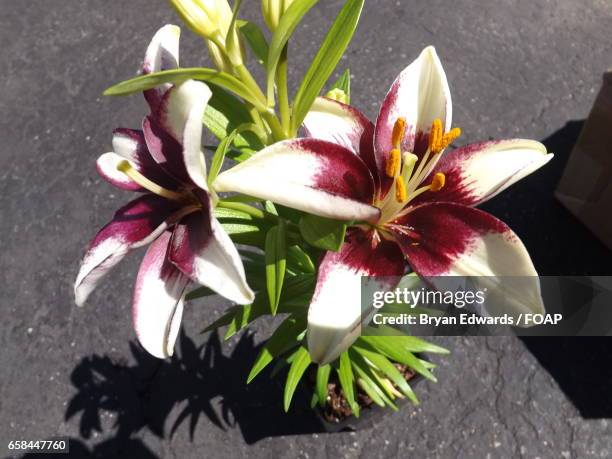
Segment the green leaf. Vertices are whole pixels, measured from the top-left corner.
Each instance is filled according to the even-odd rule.
[[[353,349],[363,356],[368,361],[384,374],[398,387],[400,391],[410,399],[416,406],[419,402],[415,394],[404,377],[396,367],[383,355],[377,352],[372,348],[367,349],[361,345],[354,345]]]
[[[361,386],[368,395],[377,405],[382,406],[389,405],[392,409],[397,410],[397,407],[391,398],[387,388],[382,383],[379,376],[376,373],[360,355],[351,349],[349,352],[350,359]]]
[[[317,0],[294,0],[282,16],[276,30],[273,35],[269,48],[268,56],[266,60],[267,84],[267,101],[269,106],[274,106],[274,84],[277,68],[284,48],[295,29],[301,21],[306,13],[319,1]]]
[[[357,26],[365,0],[347,0],[334,22],[315,57],[300,86],[293,101],[292,126],[292,132],[297,132],[317,96],[320,94],[327,81],[334,71],[352,38]]]
[[[263,33],[257,25],[249,21],[243,20],[239,20],[238,23],[239,30],[242,35],[255,55],[259,63],[265,67],[269,51],[269,46]]]
[[[249,383],[265,368],[276,358],[299,344],[307,326],[305,313],[300,315],[293,315],[287,318],[275,331],[265,344],[257,357],[246,382]]]
[[[321,408],[325,407],[326,401],[327,401],[329,377],[331,372],[331,365],[329,364],[318,367],[317,371],[316,380],[316,393],[318,400],[319,404]]]
[[[208,177],[208,184],[211,189],[214,181],[220,172],[226,155],[230,147],[238,135],[242,132],[247,131],[256,132],[260,129],[254,123],[245,123],[240,125],[222,140],[216,150],[212,160]]]
[[[263,295],[258,295],[255,300],[251,305],[239,306],[231,321],[228,326],[224,339],[228,340],[255,320],[269,313],[268,303]]]
[[[278,225],[270,229],[267,233],[265,247],[266,269],[266,276],[267,290],[272,314],[275,315],[279,306],[286,268],[286,225],[281,218]]]
[[[339,364],[337,371],[342,390],[348,403],[356,417],[358,417],[360,412],[359,405],[356,400],[354,386],[355,381],[351,366],[351,362],[347,350],[340,355]]]
[[[232,209],[217,207],[214,211],[215,215],[228,235],[231,237],[234,242],[238,243],[251,245],[257,247],[263,248],[265,243],[265,236],[270,227],[270,223],[260,219],[254,219],[251,215]]]
[[[342,246],[347,228],[347,224],[344,222],[307,214],[300,219],[299,226],[301,234],[308,243],[316,247],[326,250],[335,251],[339,251]]]
[[[204,68],[184,68],[178,69],[167,70],[139,76],[119,83],[107,89],[103,94],[107,96],[115,96],[126,95],[147,90],[161,85],[167,83],[179,84],[190,79],[201,81],[217,85],[233,93],[262,110],[266,110],[266,104],[253,95],[248,87],[237,78],[227,73],[212,69]]]
[[[451,352],[444,348],[414,336],[410,336],[405,334],[399,330],[385,325],[380,326],[378,331],[384,333],[384,337],[390,337],[395,345],[399,345],[408,351],[416,353],[426,352],[429,353],[444,354],[448,354]]]
[[[218,146],[212,159],[208,177],[207,181],[209,188],[218,175],[221,170],[226,154],[229,148],[237,134],[237,130],[234,130],[231,134],[226,137],[221,142]]]
[[[219,141],[223,141],[235,129],[252,121],[250,114],[245,105],[240,100],[221,88],[215,85],[209,85],[212,92],[212,96],[206,108],[203,120],[205,125]],[[260,138],[254,133],[250,131],[244,131],[239,133],[234,141],[237,151],[229,151],[228,156],[237,161],[241,161],[251,156],[251,154],[263,148],[263,144]]]
[[[287,266],[300,271],[304,273],[315,273],[316,268],[309,255],[305,252],[297,245],[293,245],[287,249]]]
[[[348,99],[348,103],[350,103],[351,87],[351,78],[350,69],[347,69],[333,85],[331,86],[330,91],[335,89],[339,89],[343,91],[347,95]]]
[[[299,382],[307,368],[311,363],[311,359],[307,349],[302,346],[298,350],[291,364],[285,385],[284,396],[284,408],[285,412],[288,412],[295,390]]]
[[[267,199],[264,203],[264,210],[269,213],[273,215],[278,216],[278,212],[274,203],[268,200]]]
[[[388,357],[413,369],[418,373],[430,380],[436,382],[437,380],[433,374],[422,363],[416,356],[399,345],[394,337],[361,336],[358,341],[364,341],[374,347],[374,348]]]

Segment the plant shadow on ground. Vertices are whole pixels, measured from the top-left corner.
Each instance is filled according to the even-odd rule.
[[[270,379],[269,374],[262,374],[247,386],[246,377],[259,351],[259,347],[254,345],[253,335],[246,333],[236,342],[230,357],[222,354],[222,344],[217,334],[212,334],[205,344],[198,346],[181,332],[175,356],[167,361],[160,361],[151,357],[137,345],[130,344],[135,363],[117,362],[107,356],[94,355],[83,359],[71,373],[71,381],[78,391],[69,402],[65,416],[67,420],[80,415],[80,439],[70,439],[70,457],[157,458],[139,438],[138,434],[146,429],[159,438],[171,437],[184,425],[188,425],[190,438],[193,442],[199,420],[203,416],[220,429],[226,430],[238,427],[248,445],[268,437],[323,432],[320,423],[309,407],[305,395],[297,391],[291,411],[286,415],[282,408],[282,377]],[[83,440],[91,438],[97,432],[107,439],[89,448]],[[114,423],[112,435],[102,430],[110,414]],[[38,454],[31,457],[45,457]]]
[[[543,141],[550,152],[555,152],[555,158],[537,173],[520,182],[483,207],[506,222],[518,233],[528,249],[541,275],[573,275],[577,276],[600,275],[612,275],[612,252],[602,243],[577,219],[556,200],[553,193],[562,175],[573,147],[578,140],[584,121],[571,121]],[[609,391],[612,386],[612,356],[610,339],[603,337],[521,337],[522,342],[555,380],[561,389],[584,418],[612,418],[612,398]]]

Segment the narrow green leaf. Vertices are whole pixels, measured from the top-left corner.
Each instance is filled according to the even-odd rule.
[[[394,344],[398,344],[408,351],[416,353],[423,352],[441,354],[448,354],[451,352],[444,348],[417,337],[413,336],[407,335],[401,331],[389,326],[383,325],[379,327],[379,332],[384,333],[384,336],[390,336]]]
[[[268,231],[266,238],[265,248],[266,266],[266,276],[267,290],[272,314],[275,315],[279,306],[286,268],[286,226],[283,220],[279,220],[279,224]]]
[[[266,298],[262,295],[257,295],[256,299],[251,305],[239,306],[226,331],[224,339],[228,340],[255,320],[269,313],[269,306]]]
[[[304,313],[300,315],[293,315],[289,317],[278,327],[265,344],[261,350],[249,374],[247,381],[249,383],[276,358],[299,344],[301,337],[306,329],[306,317]]]
[[[298,350],[291,364],[285,385],[284,396],[284,408],[285,412],[288,412],[294,394],[298,384],[307,368],[311,364],[311,359],[307,349],[302,346]]]
[[[316,394],[318,399],[319,405],[323,408],[326,404],[328,393],[328,386],[329,378],[331,371],[331,365],[329,364],[318,367],[317,371],[316,380]]]
[[[396,367],[383,355],[376,352],[374,348],[366,349],[365,347],[354,345],[353,349],[361,355],[384,374],[398,387],[400,391],[412,401],[416,406],[419,402],[415,394],[404,377]]]
[[[179,84],[190,79],[211,83],[219,86],[233,93],[262,110],[266,109],[265,103],[254,96],[246,85],[230,74],[212,69],[204,68],[182,68],[178,69],[167,70],[139,76],[119,83],[107,89],[103,94],[107,96],[117,96],[126,95],[150,89],[161,85],[167,83]]]
[[[245,131],[257,132],[259,128],[254,123],[244,123],[235,129],[221,141],[213,156],[208,177],[208,184],[211,189],[214,181],[220,172],[226,155],[237,136],[241,133]]]
[[[224,229],[234,242],[238,243],[247,244],[257,247],[263,248],[265,243],[265,236],[270,227],[270,223],[260,219],[256,219],[245,213],[237,210],[218,207],[214,211],[215,216],[219,221]]]
[[[294,0],[281,18],[272,38],[269,48],[268,56],[266,60],[267,84],[267,99],[269,107],[274,105],[274,83],[277,69],[282,52],[289,39],[304,16],[319,0]]]
[[[430,372],[414,354],[408,351],[396,343],[394,337],[363,336],[358,339],[364,341],[371,345],[377,350],[393,360],[406,365],[413,369],[418,373],[430,380],[436,382],[437,380],[434,375]]]
[[[387,388],[382,383],[379,376],[373,370],[363,358],[361,355],[352,350],[349,350],[349,354],[352,365],[357,376],[361,386],[377,405],[382,406],[389,405],[392,409],[397,410],[397,407],[391,398]]]
[[[250,21],[242,20],[237,22],[240,32],[257,58],[258,62],[265,67],[269,51],[269,46],[264,34],[258,26]]]
[[[314,393],[313,393],[311,398],[310,407],[312,410],[318,404],[319,400],[316,392]]]
[[[264,203],[264,210],[273,215],[278,216],[278,212],[274,203],[268,200],[267,199]]]
[[[292,132],[297,132],[317,96],[319,96],[324,86],[336,67],[352,38],[357,26],[365,0],[347,0],[334,22],[315,57],[297,92],[293,103],[292,126]]]
[[[347,69],[331,87],[330,90],[339,89],[343,91],[347,95],[348,99],[348,103],[350,103],[351,87],[351,78],[350,69]]]
[[[308,243],[316,247],[326,250],[335,251],[339,251],[342,246],[346,232],[347,226],[345,222],[325,218],[307,214],[300,219],[299,226],[301,234]]]
[[[235,129],[231,134],[226,137],[221,142],[218,146],[212,159],[207,182],[210,189],[212,183],[217,177],[221,169],[227,152],[229,148],[237,134]]]
[[[345,351],[340,355],[339,364],[337,371],[342,390],[346,399],[354,414],[358,417],[360,410],[356,399],[354,386],[355,382],[353,373],[352,371],[350,358],[348,352]]]
[[[276,361],[270,373],[270,377],[276,377],[282,369],[291,364],[294,360],[299,351],[300,351],[301,347],[298,348],[290,352],[286,355],[279,357]]]
[[[300,271],[304,273],[315,273],[316,268],[309,255],[305,252],[297,245],[293,245],[287,249],[287,266]]]

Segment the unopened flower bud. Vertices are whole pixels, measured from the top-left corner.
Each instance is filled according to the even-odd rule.
[[[196,33],[206,38],[211,38],[221,29],[219,12],[217,10],[217,2],[213,0],[169,0],[171,4],[185,23]]]
[[[262,0],[262,13],[265,21],[269,29],[273,32],[275,31],[283,14],[284,14],[294,0]]]
[[[333,100],[346,104],[350,103],[349,102],[349,98],[347,94],[341,89],[339,87],[328,92],[325,96],[326,97]]]

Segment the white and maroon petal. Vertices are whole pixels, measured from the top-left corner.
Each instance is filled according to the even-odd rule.
[[[345,147],[357,154],[359,153],[363,135],[370,135],[370,141],[373,131],[373,125],[364,114],[357,109],[349,105],[324,97],[318,97],[311,108],[304,121],[304,128],[308,137],[329,141]]]
[[[148,244],[162,233],[171,223],[172,215],[178,211],[180,206],[176,203],[151,194],[147,194],[132,201],[118,211],[111,222],[106,225],[96,236],[90,244],[82,262],[75,284],[75,300],[78,305],[83,305],[89,295],[95,288],[103,276],[118,263],[133,249]]]
[[[219,175],[215,182],[215,188],[219,191],[233,191],[271,201],[316,215],[344,220],[376,220],[380,214],[380,210],[371,205],[374,197],[375,187],[371,172],[363,161],[348,149],[333,143],[316,139],[296,139],[276,143],[246,161]]]
[[[171,356],[179,330],[183,311],[184,293],[190,279],[182,273],[171,263],[166,259],[172,234],[166,230],[159,238],[150,245],[140,266],[136,281],[133,298],[132,320],[137,337],[144,349],[155,357],[164,358]]]
[[[417,198],[414,202],[444,201],[455,202],[471,206],[476,206],[488,200],[518,181],[535,171],[550,161],[554,155],[548,154],[545,146],[536,141],[519,139],[491,141],[465,146],[447,153],[441,158],[433,173],[442,172],[446,175],[445,185],[443,189],[435,193],[427,192]],[[426,182],[431,181],[431,176]]]
[[[369,167],[374,179],[378,184],[378,171],[374,154],[373,141],[374,125],[366,116],[357,109],[351,106],[328,98],[317,97],[303,124],[306,136],[335,143],[344,147],[359,155]]]
[[[402,144],[402,151],[408,151],[420,156],[426,152],[430,130],[434,119],[441,119],[446,131],[450,129],[452,121],[452,105],[450,91],[444,70],[434,48],[430,46],[423,50],[419,57],[404,70],[400,74],[391,87],[382,105],[376,122],[374,142],[377,162],[382,180],[383,194],[388,190],[392,182],[384,173],[386,163],[389,153],[393,149],[392,140],[392,134],[394,125],[398,118],[404,118],[406,122],[406,131]]]
[[[369,321],[372,309],[362,309],[362,297],[367,297],[366,293],[362,292],[362,287],[375,290],[386,290],[394,288],[400,280],[406,269],[406,263],[400,248],[393,242],[384,239],[377,244],[373,244],[372,233],[366,233],[358,229],[353,229],[349,233],[344,244],[339,252],[327,252],[320,265],[316,288],[308,313],[308,330],[307,335],[309,352],[313,361],[322,364],[333,361],[357,339],[361,330],[361,324]],[[378,276],[374,279],[363,280],[362,276]]]
[[[142,187],[133,181],[125,174],[117,169],[117,166],[126,159],[112,152],[101,154],[96,163],[96,169],[100,176],[108,182],[118,188],[129,191],[145,191]],[[134,163],[131,163],[132,167],[137,168]]]
[[[114,131],[113,139],[113,146],[114,152],[102,154],[99,158],[96,165],[98,173],[106,180],[119,188],[130,191],[146,191],[117,168],[118,164],[124,160],[128,160],[132,167],[150,180],[167,189],[175,190],[179,185],[155,162],[149,152],[142,131],[121,128]]]
[[[195,282],[205,286],[234,302],[240,304],[251,304],[254,299],[254,294],[247,282],[244,268],[238,250],[218,221],[211,215],[210,208],[185,217],[176,226],[173,233],[169,258],[176,267]]]
[[[180,28],[173,25],[166,25],[157,31],[147,49],[142,67],[142,73],[146,74],[178,68],[179,64],[179,50]],[[171,84],[166,83],[156,88],[145,91],[144,94],[152,110],[156,109],[166,91],[171,88]]]
[[[201,149],[202,135],[202,119],[207,105],[212,93],[204,83],[189,80],[168,90],[164,96],[157,110],[143,122],[143,128],[148,147],[154,159],[173,175],[182,181],[191,182],[203,189],[207,189],[206,178],[206,167]]]
[[[435,276],[455,276],[478,277],[478,281],[488,286],[487,303],[488,312],[515,314],[523,312],[531,312],[540,313],[544,310],[537,273],[526,249],[516,234],[504,223],[487,213],[477,209],[454,203],[430,203],[415,208],[396,223],[402,226],[404,230],[394,231],[395,238],[415,272],[435,284],[442,281]],[[501,297],[505,302],[499,308],[499,302],[489,303],[489,297],[497,300]]]

